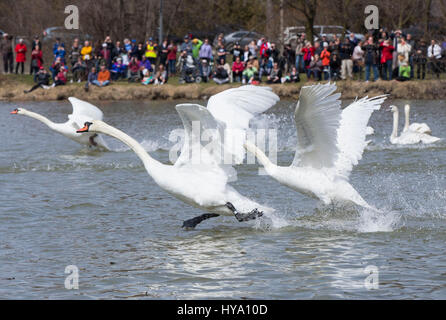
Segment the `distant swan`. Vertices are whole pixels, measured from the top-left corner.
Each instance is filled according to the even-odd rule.
[[[95,106],[89,103],[70,96],[68,99],[72,105],[73,111],[71,115],[68,115],[69,120],[64,123],[54,123],[47,118],[37,113],[22,108],[18,108],[11,112],[11,114],[17,114],[30,117],[40,121],[45,124],[51,129],[80,144],[90,146],[90,147],[95,146],[106,150],[110,150],[100,135],[93,133],[83,135],[75,131],[82,128],[85,122],[90,121],[103,119],[103,112]]]
[[[434,143],[440,140],[440,138],[434,137],[428,134],[416,132],[406,128],[406,131],[403,131],[399,137],[398,134],[399,111],[397,106],[393,105],[390,108],[390,110],[393,114],[393,128],[392,133],[390,137],[390,142],[393,144],[399,144],[403,145],[423,143],[424,144],[429,144]],[[406,117],[406,126],[408,123]]]
[[[185,130],[185,140],[179,157],[174,165],[166,165],[152,158],[138,142],[123,132],[101,121],[88,122],[78,132],[91,132],[107,134],[121,141],[130,147],[142,161],[148,173],[160,187],[183,202],[201,209],[207,213],[197,217],[184,221],[183,228],[193,228],[204,220],[221,215],[234,215],[239,222],[255,219],[263,215],[263,212],[273,212],[273,209],[260,205],[244,196],[228,184],[235,170],[230,166],[221,165],[221,155],[213,154],[201,145],[200,137],[196,137],[193,128],[197,122],[201,130],[212,129],[220,131],[229,126],[247,126],[250,120],[255,114],[265,111],[275,104],[279,99],[269,88],[249,86],[244,86],[239,88],[229,89],[211,97],[207,107],[193,104],[176,105],[176,109],[181,117]],[[198,149],[200,157],[196,163],[190,152]],[[240,147],[243,151],[243,141]]]
[[[410,105],[406,103],[405,108],[405,123],[404,127],[403,132],[405,132],[409,130],[411,131],[420,133],[431,134],[432,132],[429,126],[425,123],[414,123],[410,124]]]
[[[268,174],[282,184],[303,194],[319,199],[326,205],[335,202],[344,202],[357,204],[363,207],[372,209],[348,181],[349,176],[352,169],[362,157],[366,143],[365,139],[367,123],[373,111],[379,109],[386,97],[382,96],[357,100],[341,111],[340,93],[334,94],[337,85],[328,83],[302,87],[294,116],[297,131],[298,143],[294,161],[290,166],[278,166],[272,163],[261,150],[248,140],[245,144],[245,148],[256,156]]]

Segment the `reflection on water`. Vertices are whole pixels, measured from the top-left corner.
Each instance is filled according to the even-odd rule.
[[[104,153],[87,150],[59,135],[32,119],[8,115],[14,104],[0,103],[0,125],[2,129],[0,170],[0,298],[64,298],[87,299],[95,298],[166,299],[247,298],[295,299],[348,298],[358,299],[395,298],[446,298],[443,249],[446,238],[446,139],[444,127],[446,112],[444,101],[411,101],[413,122],[427,122],[435,135],[444,139],[435,145],[393,146],[388,141],[392,125],[391,113],[383,111],[375,112],[370,123],[375,130],[363,159],[352,171],[351,183],[369,203],[380,209],[383,213],[347,208],[324,208],[314,200],[294,192],[266,176],[257,176],[257,165],[237,166],[239,180],[232,184],[245,195],[277,210],[276,222],[287,222],[276,228],[266,228],[256,223],[240,223],[230,216],[208,220],[193,231],[181,230],[182,221],[200,213],[162,191],[147,174],[140,160],[121,143],[107,136],[106,141],[114,151]],[[172,102],[99,102],[107,122],[135,137],[156,158],[166,163],[171,143],[168,139],[171,130],[183,127]],[[296,137],[292,115],[294,102],[285,101],[252,122],[256,128],[278,128],[279,164],[287,165],[293,160]],[[71,111],[69,102],[29,103],[22,107],[47,115],[56,122],[63,122]],[[79,269],[79,291],[65,290],[66,265],[76,265]],[[367,290],[364,285],[368,266],[375,266],[379,273],[379,289]],[[407,101],[392,101],[401,106]]]

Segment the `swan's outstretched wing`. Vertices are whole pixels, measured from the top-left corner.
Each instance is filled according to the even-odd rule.
[[[211,173],[215,175],[215,179],[226,182],[236,179],[236,171],[230,164],[226,165],[223,162],[223,148],[221,143],[222,139],[223,129],[221,125],[216,121],[207,108],[196,104],[180,104],[175,107],[182,120],[184,127],[184,143],[181,150],[181,154],[173,166],[180,167],[187,167],[194,170]],[[204,137],[208,141],[202,141]]]
[[[233,155],[235,163],[242,163],[245,153],[243,146],[246,134],[245,130],[249,128],[249,123],[252,118],[274,106],[280,99],[269,87],[263,87],[247,85],[226,90],[211,97],[208,102],[207,107],[212,116],[224,125],[225,129],[225,151]]]
[[[339,99],[341,95],[333,92],[336,90],[336,85],[328,83],[323,85],[319,84],[311,86],[306,86],[302,88],[295,112],[294,116],[297,132],[297,136],[298,140],[296,154],[293,162],[293,166],[309,166],[314,168],[333,167],[337,157],[339,150],[337,146],[337,131],[340,123],[341,113],[341,102]]]
[[[75,126],[79,126],[78,130],[83,127],[86,121],[99,120],[103,121],[103,114],[101,110],[95,106],[87,102],[81,100],[74,97],[69,97],[68,99],[72,105],[73,109],[73,113],[67,117],[71,120]]]
[[[366,97],[355,101],[344,109],[342,111],[340,123],[340,126],[337,132],[337,144],[339,151],[338,157],[336,161],[335,166],[337,173],[348,178],[353,166],[357,164],[362,157],[363,152],[366,145],[367,124],[373,111],[379,110],[382,104],[385,100],[387,96],[383,95],[370,98]]]

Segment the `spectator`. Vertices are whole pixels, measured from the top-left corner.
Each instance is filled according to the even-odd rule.
[[[195,61],[198,61],[199,57],[199,52],[201,47],[203,43],[204,42],[197,38],[196,38],[192,40],[192,55]]]
[[[353,65],[353,73],[358,73],[358,80],[362,79],[362,73],[364,65],[364,52],[361,47],[362,47],[363,43],[361,40],[356,46],[354,49],[352,57]]]
[[[31,50],[33,51],[36,47],[37,45],[42,51],[42,42],[40,40],[38,35],[37,34],[34,38],[34,39],[32,43]]]
[[[81,50],[81,55],[83,60],[88,64],[89,62],[92,58],[92,47],[89,42],[90,41],[86,41],[84,42],[84,46]]]
[[[242,74],[243,76],[243,81],[242,79],[243,84],[251,84],[254,79],[255,74],[259,71],[258,70],[253,64],[253,59],[250,59],[247,63],[247,65],[245,69]]]
[[[107,68],[110,69],[112,64],[113,58],[113,52],[115,48],[110,36],[107,36],[104,42],[106,44],[107,48],[107,55],[102,54],[105,61]]]
[[[181,44],[180,49],[181,52],[186,51],[188,55],[192,55],[192,44],[190,43],[188,35],[184,36],[184,42]]]
[[[307,76],[310,81],[312,74],[315,80],[321,81],[322,62],[318,54],[315,54],[312,61],[310,63],[308,69]]]
[[[235,62],[237,57],[239,57],[241,61],[242,59],[243,52],[242,50],[239,42],[235,42],[233,48],[230,53],[232,54],[233,58],[233,62]]]
[[[16,56],[16,66],[15,73],[18,74],[19,65],[20,67],[21,65],[21,74],[25,73],[24,72],[24,64],[26,61],[26,56],[27,48],[25,44],[24,43],[23,39],[19,39],[19,43],[17,44],[15,48]]]
[[[222,58],[226,64],[226,57],[227,53],[225,48],[223,44],[221,42],[217,50],[217,61],[221,61]]]
[[[320,58],[322,62],[322,71],[324,75],[324,80],[328,80],[330,77],[330,58],[331,54],[328,50],[328,44],[329,43],[325,42],[323,51],[321,53]]]
[[[267,76],[267,83],[270,84],[274,84],[281,83],[282,73],[282,72],[277,62],[274,62],[273,67],[271,71],[270,75]]]
[[[55,79],[55,78],[59,72],[61,68],[64,68],[64,65],[60,58],[56,58],[56,60],[55,60],[50,68],[51,73],[52,71],[52,77],[54,81]]]
[[[200,69],[200,75],[202,79],[203,82],[207,83],[212,72],[211,67],[208,60],[207,59],[203,59],[201,60]]]
[[[311,44],[311,42],[307,41],[305,44],[305,45],[302,50],[303,54],[304,64],[304,68],[306,72],[307,72],[310,63],[314,54],[314,48]]]
[[[331,54],[330,65],[330,78],[331,80],[335,80],[339,79],[340,75],[341,64],[341,60],[340,60],[338,55],[336,52]]]
[[[291,47],[291,46],[289,43],[285,45],[284,52],[284,57],[286,61],[286,66],[287,71],[290,71],[295,64],[296,59],[295,52]]]
[[[88,73],[87,86],[86,85],[87,89],[89,84],[93,84],[93,83],[98,80],[97,79],[98,75],[96,71],[96,67],[92,67],[90,70],[89,75]]]
[[[101,61],[102,59],[101,63],[106,65],[107,68],[109,68],[111,60],[111,56],[112,52],[108,43],[104,42],[102,45],[102,49],[100,52],[100,56],[102,57]],[[99,61],[96,63],[100,63]]]
[[[397,51],[398,55],[403,55],[405,60],[405,61],[409,62],[409,58],[410,54],[412,48],[411,47],[406,41],[404,38],[401,38],[399,44],[398,42],[398,47]]]
[[[112,67],[110,70],[111,75],[111,79],[112,81],[116,81],[120,79],[119,78],[125,79],[126,77],[126,67],[123,65],[121,56],[120,58],[119,56],[112,65]]]
[[[249,51],[249,47],[247,44],[244,49],[243,54],[242,60],[245,65],[248,61],[250,57],[251,56],[252,56],[250,49]]]
[[[384,81],[385,80],[392,80],[392,73],[393,55],[394,47],[390,44],[390,40],[385,40],[379,45],[382,49],[381,59],[381,63],[383,66],[383,72],[382,72]]]
[[[177,51],[177,47],[174,43],[172,39],[168,47],[168,53],[167,57],[168,61],[169,72],[171,75],[176,74],[176,68],[175,70]]]
[[[341,78],[346,81],[347,77],[351,79],[353,78],[352,73],[353,66],[352,57],[353,52],[354,48],[354,43],[351,42],[350,39],[346,38],[342,44],[340,44],[339,49],[340,57],[342,62],[341,65]]]
[[[299,37],[297,40],[297,44],[295,50],[295,54],[296,58],[295,65],[298,72],[299,72],[304,69],[305,65],[304,64],[304,50],[303,52],[304,46],[304,42],[302,37]]]
[[[65,46],[64,44],[58,36],[56,39],[56,41],[53,46],[53,51],[54,59],[55,61],[57,57],[61,57],[59,56],[58,55],[59,51],[63,51],[58,49],[61,47],[65,48]]]
[[[116,61],[116,59],[121,57],[122,59],[122,55],[128,51],[125,51],[123,47],[122,48],[121,43],[120,41],[116,41],[115,45],[113,47],[111,55],[111,59],[112,61]]]
[[[402,34],[401,30],[396,30],[396,31],[390,34],[390,39],[392,40],[392,44],[395,49],[394,48],[393,57],[393,61],[392,68],[394,69],[398,67],[398,47]]]
[[[0,51],[3,61],[4,72],[5,74],[12,73],[13,71],[13,53],[12,40],[12,36],[11,36],[6,33],[4,33],[2,38],[0,41]]]
[[[100,66],[100,70],[97,75],[97,80],[92,81],[93,84],[97,86],[102,87],[109,85],[110,83],[111,76],[109,71],[107,69],[105,64],[103,64]]]
[[[30,74],[37,74],[43,64],[43,56],[42,51],[39,46],[40,45],[36,45],[34,49],[32,50],[31,57]]]
[[[71,81],[76,81],[79,83],[84,80],[87,72],[87,65],[85,61],[79,56],[77,61],[78,62],[74,63],[72,70],[73,78]]]
[[[409,64],[411,68],[411,79],[414,78],[414,57],[416,44],[411,34],[407,34],[406,39],[407,44],[409,45],[411,49],[409,53]]]
[[[169,51],[168,46],[168,42],[165,38],[161,45],[159,49],[160,66],[161,65],[165,65],[163,66],[167,67],[167,58]]]
[[[53,83],[52,87],[58,86],[65,85],[67,80],[66,75],[66,71],[65,67],[61,67],[58,72],[54,79],[54,83]]]
[[[429,66],[431,71],[436,74],[437,78],[441,77],[440,76],[440,60],[442,56],[441,53],[441,48],[436,42],[436,40],[431,40],[431,45],[428,47],[427,54],[429,61]]]
[[[373,37],[369,37],[367,41],[363,46],[362,49],[364,52],[365,63],[366,75],[366,82],[368,82],[370,77],[370,70],[372,67],[374,75],[374,80],[375,82],[378,78],[378,70],[377,66],[379,61],[378,47],[374,42],[374,41]]]
[[[296,67],[294,66],[293,66],[291,71],[290,74],[290,82],[295,83],[300,82],[300,78],[299,73]]]
[[[204,42],[200,48],[199,53],[199,58],[202,59],[206,59],[209,63],[212,59],[212,48],[210,44],[209,45],[209,40],[207,37],[204,41]]]
[[[146,57],[150,62],[150,64],[154,66],[156,64],[157,54],[157,44],[153,42],[153,38],[151,36],[146,44],[145,58]]]
[[[146,69],[149,74],[154,71],[152,65],[151,61],[146,57],[144,57],[142,61],[140,63],[140,69],[141,73],[144,73],[144,69],[145,71]]]
[[[157,72],[156,73],[154,83],[156,85],[162,85],[166,83],[167,83],[168,76],[164,64],[160,64]]]
[[[82,50],[79,44],[79,39],[75,38],[77,39],[74,39],[71,49],[71,50],[68,57],[70,61],[72,68],[78,61],[78,60],[81,56],[81,50]]]
[[[136,56],[135,56],[131,58],[128,68],[130,74],[129,77],[129,82],[139,81],[141,77],[140,76],[140,62]]]
[[[417,79],[421,79],[424,80],[425,78],[426,71],[427,55],[428,50],[427,49],[427,45],[423,38],[421,39],[417,47],[413,58],[414,64],[417,70]]]
[[[45,70],[43,66],[41,66],[35,76],[35,82],[37,82],[37,84],[32,87],[32,88],[28,90],[24,90],[24,93],[29,93],[37,89],[38,88],[49,88],[46,86],[49,86],[50,77],[49,73]]]
[[[257,52],[258,48],[254,40],[252,40],[248,46],[250,53],[253,56],[257,56]]]
[[[228,69],[230,67],[224,62],[226,61],[222,58],[221,58],[218,63],[214,72],[213,80],[218,84],[222,84],[227,83],[230,81]]]
[[[137,61],[142,61],[144,54],[145,56],[145,51],[143,47],[143,43],[141,42],[140,42],[134,50],[132,54],[134,56],[139,60]]]
[[[242,75],[244,70],[244,66],[240,59],[240,56],[237,56],[235,61],[232,66],[232,75],[233,81],[237,82],[241,82],[242,80]]]
[[[400,64],[398,70],[398,77],[395,79],[398,81],[406,81],[410,80],[410,67],[406,58],[404,54],[400,54],[398,57],[399,63]]]

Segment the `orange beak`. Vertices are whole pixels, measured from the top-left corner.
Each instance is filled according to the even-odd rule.
[[[78,133],[88,132],[89,128],[88,124],[87,126],[86,124],[83,128],[76,131]]]
[[[13,110],[15,111],[10,112],[10,114],[18,114],[18,109]]]

